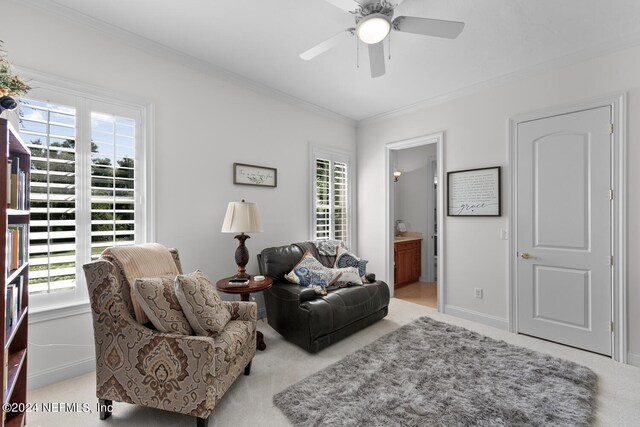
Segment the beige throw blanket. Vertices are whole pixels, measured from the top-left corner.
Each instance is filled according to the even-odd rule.
[[[103,253],[104,256],[109,256],[116,260],[123,272],[131,288],[134,286],[137,278],[151,278],[171,275],[175,277],[179,272],[171,254],[165,246],[157,243],[150,243],[128,246],[122,246],[107,248]],[[140,306],[132,293],[132,300],[137,321],[144,324],[148,322],[148,318]]]

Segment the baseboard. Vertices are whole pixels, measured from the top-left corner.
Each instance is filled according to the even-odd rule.
[[[31,390],[39,388],[84,374],[95,370],[96,368],[94,356],[49,368],[33,373],[28,374],[27,379],[27,389]]]
[[[627,363],[630,365],[637,366],[635,367],[640,367],[640,354],[634,353],[629,353],[631,352],[627,353]]]
[[[501,318],[494,316],[455,306],[449,305],[445,305],[444,309],[444,313],[490,326],[504,330],[509,330],[509,323],[508,319]]]

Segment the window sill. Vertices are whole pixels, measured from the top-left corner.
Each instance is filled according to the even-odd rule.
[[[62,318],[84,314],[91,311],[89,301],[81,301],[65,304],[44,306],[33,309],[30,306],[29,315],[29,325]]]

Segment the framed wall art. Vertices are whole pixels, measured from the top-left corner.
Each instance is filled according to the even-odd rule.
[[[447,197],[448,205],[447,216],[501,216],[501,167],[484,168],[447,172]]]
[[[249,185],[271,187],[277,187],[277,169],[268,167],[253,165],[238,163],[233,163],[233,172],[234,184],[241,185]]]

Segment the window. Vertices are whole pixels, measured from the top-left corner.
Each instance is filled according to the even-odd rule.
[[[20,99],[20,134],[31,150],[31,180],[30,184],[31,216],[29,243],[30,268],[29,275],[29,293],[38,293],[73,288],[75,284],[76,270],[76,249],[75,245],[76,227],[76,112],[74,108],[26,99]]]
[[[317,147],[312,147],[312,183],[313,187],[312,226],[312,239],[318,240],[329,239],[344,240],[348,245],[352,244],[351,207],[351,188],[350,154],[335,150]]]
[[[86,96],[42,89],[31,91],[28,97],[19,99],[19,133],[32,152],[30,189],[31,205],[31,219],[29,239],[30,270],[29,275],[29,294],[36,306],[65,304],[78,300],[86,300],[86,288],[81,266],[97,257],[107,246],[131,244],[147,241],[147,208],[144,203],[146,190],[145,149],[143,126],[144,109],[117,103],[101,101]]]

